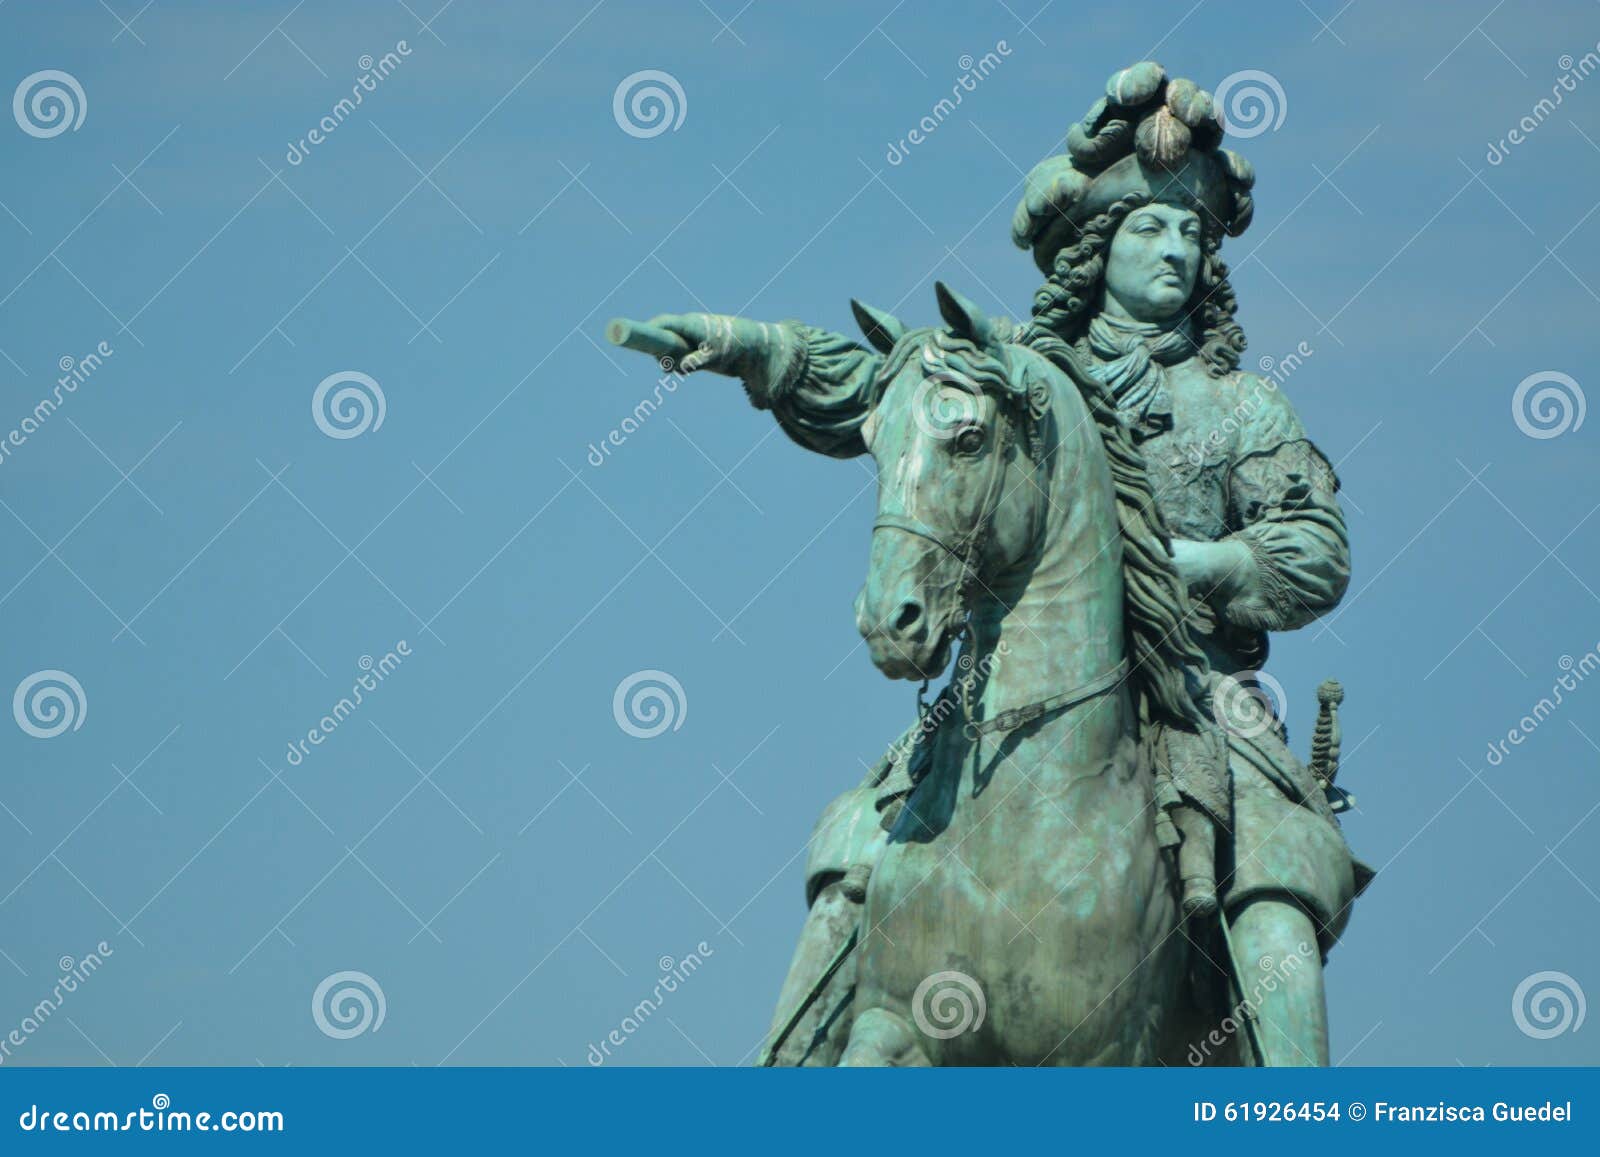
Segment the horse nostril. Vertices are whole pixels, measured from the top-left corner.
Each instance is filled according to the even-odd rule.
[[[914,628],[921,618],[922,614],[922,607],[916,602],[904,602],[895,620],[894,625],[895,632],[904,634]]]

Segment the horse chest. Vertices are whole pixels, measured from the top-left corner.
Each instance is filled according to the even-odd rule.
[[[909,799],[869,883],[860,980],[863,1000],[915,1014],[919,993],[937,973],[960,973],[985,993],[993,1018],[989,1031],[928,1044],[946,1063],[1036,1063],[1085,1063],[1104,1058],[1080,1056],[1065,1039],[1117,1042],[1117,1050],[1142,1048],[1144,1028],[1124,1042],[1121,1022],[1148,993],[1142,979],[1125,983],[1167,919],[1164,877],[1149,826],[1138,819],[1148,800],[1136,781],[1114,767],[1064,783],[1042,766],[1041,753],[1059,749],[1061,736],[1045,735],[1020,744],[991,773],[969,760],[938,767]]]

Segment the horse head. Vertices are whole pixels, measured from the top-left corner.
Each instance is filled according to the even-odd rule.
[[[861,431],[876,464],[880,486],[868,575],[856,602],[857,624],[879,669],[892,678],[927,679],[942,671],[976,599],[991,594],[1001,577],[1027,563],[1037,547],[1048,506],[1048,388],[1037,368],[1042,364],[1005,340],[1006,328],[987,319],[975,306],[939,283],[936,294],[947,328],[908,330],[891,316],[852,302],[868,341],[887,355],[877,383],[877,399]]]

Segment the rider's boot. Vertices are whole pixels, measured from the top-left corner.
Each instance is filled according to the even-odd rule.
[[[1254,1021],[1254,1034],[1245,1038],[1248,1045],[1259,1043],[1261,1054],[1254,1063],[1273,1067],[1324,1066],[1329,1063],[1328,1026],[1321,954],[1315,925],[1302,907],[1288,899],[1256,895],[1228,913],[1241,998]]]
[[[866,867],[860,866],[820,890],[808,914],[785,981],[763,1053],[765,1062],[782,1066],[836,1065],[846,1043],[850,1016],[848,1006],[854,983],[854,967],[839,968],[831,977],[827,973],[859,925],[865,894]],[[804,1005],[804,1010],[796,1021],[795,1017]]]
[[[901,1016],[881,1008],[874,1008],[859,1014],[852,1025],[848,1046],[839,1062],[841,1067],[927,1067],[931,1062],[922,1048],[917,1030]]]

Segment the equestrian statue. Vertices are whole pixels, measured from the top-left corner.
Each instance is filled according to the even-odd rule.
[[[1349,581],[1349,547],[1334,468],[1307,435],[1277,380],[1239,369],[1245,339],[1220,248],[1253,217],[1253,167],[1222,144],[1225,128],[1207,91],[1149,61],[1117,72],[1057,155],[1029,174],[1011,231],[1045,276],[1025,324],[990,316],[945,284],[935,287],[940,324],[921,328],[852,301],[865,343],[802,324],[696,313],[611,323],[611,340],[695,370],[733,376],[800,446],[838,459],[871,454],[880,480],[867,575],[853,611],[874,663],[886,676],[924,684],[951,668],[951,678],[865,779],[827,807],[812,837],[804,882],[809,911],[760,1063],[786,1065],[1326,1065],[1330,1059],[1323,968],[1372,872],[1350,853],[1337,816],[1350,799],[1337,785],[1340,687],[1325,682],[1309,763],[1292,754],[1263,668],[1270,632],[1299,628],[1336,607]]]

